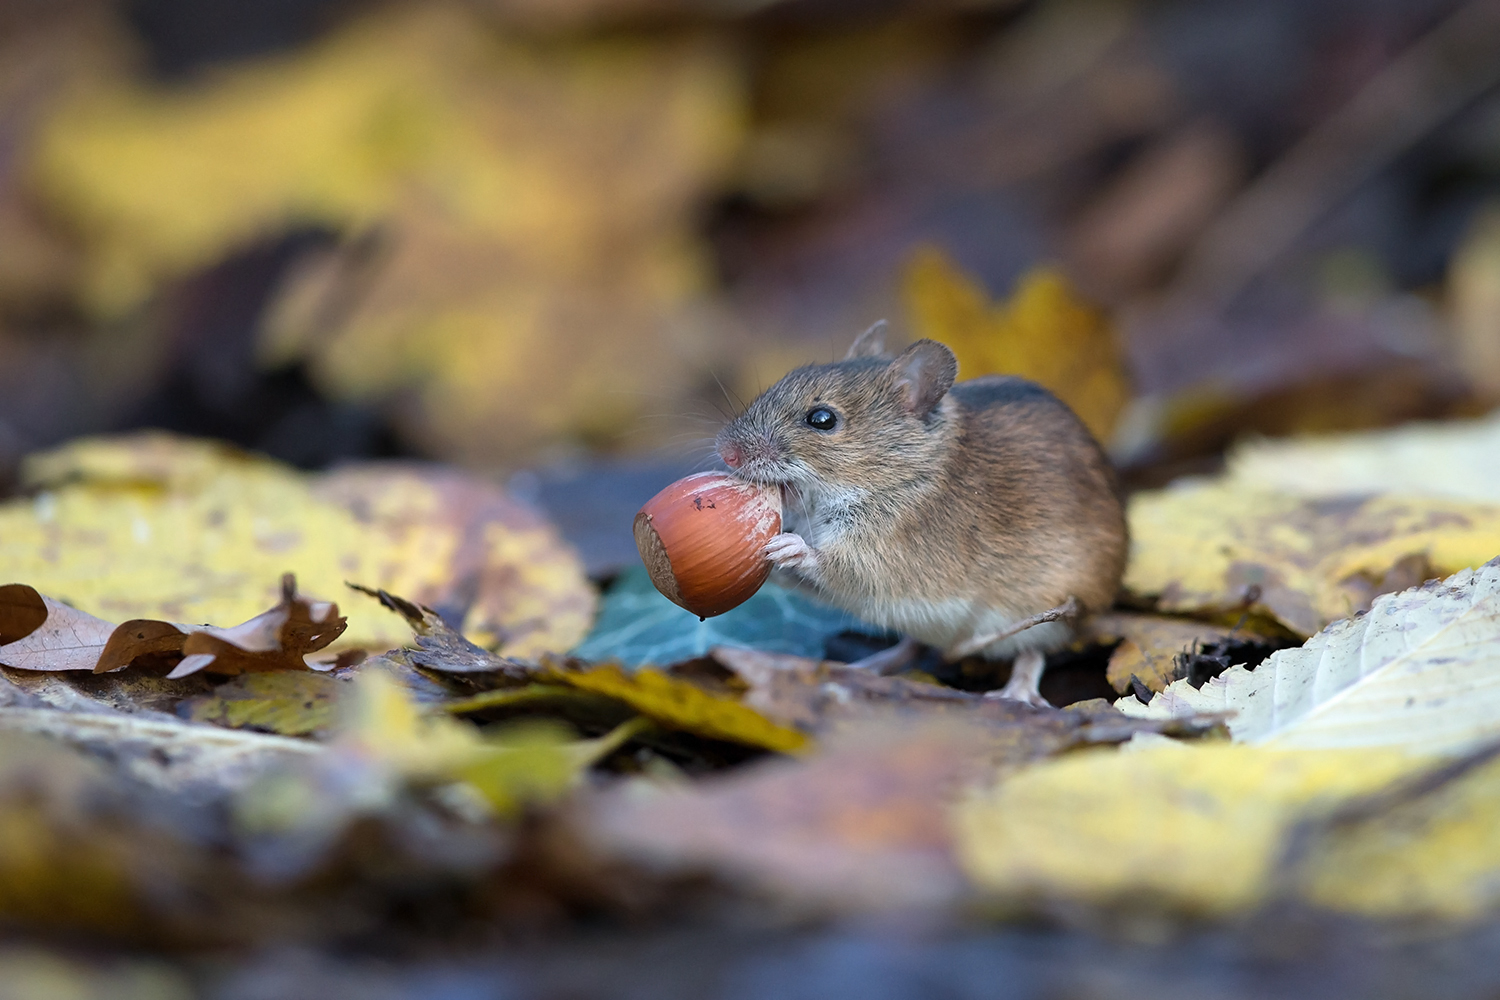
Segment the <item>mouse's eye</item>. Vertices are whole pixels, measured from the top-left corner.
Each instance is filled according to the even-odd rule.
[[[808,412],[805,419],[808,425],[818,430],[827,431],[834,429],[838,421],[837,415],[830,409],[824,406],[816,406]]]

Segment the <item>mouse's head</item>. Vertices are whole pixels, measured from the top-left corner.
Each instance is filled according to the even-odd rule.
[[[755,399],[746,410],[719,433],[716,444],[720,456],[735,474],[750,481],[784,485],[803,495],[852,491],[871,492],[902,485],[936,472],[951,437],[951,403],[944,402],[958,371],[954,355],[946,346],[931,340],[917,341],[895,358],[883,352],[883,323],[861,335],[842,362],[797,368]]]

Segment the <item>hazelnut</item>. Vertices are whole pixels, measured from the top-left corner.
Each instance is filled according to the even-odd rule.
[[[765,546],[781,529],[780,492],[774,487],[751,484],[717,471],[687,476],[664,489],[644,505],[634,520],[634,532],[640,554],[655,586],[673,602],[704,618],[721,614],[746,601],[767,579],[771,566],[764,553]]]

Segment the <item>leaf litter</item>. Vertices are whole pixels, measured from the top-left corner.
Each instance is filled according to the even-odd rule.
[[[667,900],[701,884],[807,916],[1059,907],[1153,907],[1196,918],[1245,914],[1284,898],[1361,915],[1467,919],[1499,903],[1486,887],[1500,860],[1486,845],[1493,768],[1483,764],[1435,785],[1439,750],[1465,759],[1497,713],[1483,698],[1469,698],[1476,725],[1446,724],[1462,697],[1440,703],[1431,726],[1409,724],[1391,698],[1374,699],[1394,714],[1362,718],[1374,741],[1351,749],[1310,749],[1292,739],[1245,745],[1240,707],[1214,695],[1257,676],[1286,678],[1298,663],[1365,664],[1370,684],[1402,673],[1405,694],[1438,676],[1416,669],[1424,657],[1481,679],[1485,652],[1499,630],[1477,585],[1492,586],[1493,565],[1445,583],[1376,597],[1370,610],[1248,670],[1232,667],[1172,711],[1099,701],[1040,711],[941,685],[920,674],[886,677],[821,658],[834,624],[802,646],[811,656],[763,648],[785,618],[757,617],[739,645],[654,642],[653,666],[557,655],[517,656],[478,644],[453,622],[469,613],[358,584],[411,632],[406,646],[309,671],[308,646],[334,649],[339,609],[293,596],[238,628],[185,631],[176,649],[156,647],[169,633],[135,635],[150,650],[109,673],[8,671],[0,695],[0,735],[51,740],[122,775],[122,858],[144,841],[133,812],[167,794],[205,839],[181,838],[160,859],[183,890],[207,894],[215,941],[330,940],[371,932],[380,918],[350,911],[341,892],[418,901],[456,892],[461,919],[504,923],[534,906],[625,913],[641,899]],[[1234,622],[1122,611],[1094,622],[1093,642],[1115,642],[1110,681],[1161,685],[1160,704],[1203,678],[1173,679],[1187,653],[1285,641],[1285,631],[1240,602]],[[204,940],[204,932],[130,885],[103,895],[91,927],[140,926],[164,940]],[[54,608],[34,589],[0,590],[5,650],[45,629]],[[1335,693],[1279,715],[1277,734],[1342,732]],[[232,848],[234,872],[208,888],[207,844]],[[214,661],[189,676],[165,677],[196,653],[189,643],[213,641]],[[1412,646],[1380,659],[1379,631],[1401,625]],[[36,920],[35,897],[0,902],[0,913]],[[69,875],[50,861],[38,891],[57,892]],[[619,650],[645,648],[604,629]],[[1426,604],[1437,625],[1415,627]],[[312,883],[344,888],[308,895]]]
[[[111,672],[146,658],[172,660],[168,679],[176,680],[206,669],[222,676],[250,672],[314,669],[307,658],[331,644],[347,627],[335,604],[299,597],[294,576],[288,573],[282,577],[282,600],[277,606],[240,625],[227,628],[180,625],[165,621],[133,620],[116,626],[42,595],[27,585],[7,585],[2,591],[29,610],[40,604],[46,616],[30,633],[0,646],[0,666],[23,670]]]
[[[1368,614],[1335,623],[1299,647],[1276,652],[1253,670],[1235,666],[1197,689],[1185,681],[1175,681],[1145,706],[1124,700],[1122,710],[1138,717],[1164,717],[1174,714],[1225,713],[1235,740],[1265,746],[1316,748],[1394,747],[1429,755],[1459,753],[1485,739],[1500,736],[1500,680],[1495,643],[1500,634],[1500,563],[1500,559],[1409,591],[1378,597]]]
[[[315,476],[221,445],[156,433],[85,439],[28,459],[25,476],[35,495],[0,503],[0,578],[18,581],[100,619],[241,623],[279,602],[281,576],[291,570],[311,594],[337,594],[350,579],[403,594],[452,615],[471,639],[522,657],[570,649],[588,630],[597,600],[579,561],[546,520],[489,483],[451,471],[414,465],[350,466]],[[403,626],[372,604],[353,608],[347,629],[329,653],[352,649],[385,650],[406,641]]]

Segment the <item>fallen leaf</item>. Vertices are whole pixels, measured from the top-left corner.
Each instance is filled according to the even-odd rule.
[[[1325,814],[1341,802],[1378,789],[1421,768],[1426,762],[1394,749],[1297,751],[1207,743],[1146,748],[1127,754],[1105,751],[1073,754],[1027,768],[963,802],[955,813],[960,858],[978,885],[1010,904],[1030,905],[1072,900],[1098,906],[1166,908],[1201,915],[1222,914],[1259,905],[1275,889],[1273,875],[1285,836],[1298,822]],[[1367,871],[1366,878],[1379,880],[1380,871]]]
[[[158,662],[132,669],[115,671],[102,674],[82,671],[34,671],[0,668],[0,672],[12,687],[25,693],[33,707],[51,707],[67,712],[92,712],[111,711],[160,717],[170,717],[183,699],[207,693],[214,685],[207,675],[198,675],[193,678],[170,680],[163,676]]]
[[[1500,415],[1499,411],[1481,420],[1410,424],[1391,430],[1242,442],[1226,456],[1226,481],[1242,488],[1311,497],[1371,494],[1439,497],[1500,505],[1500,464],[1493,459],[1500,451]]]
[[[17,642],[39,629],[49,616],[49,610],[43,598],[33,588],[23,584],[7,584],[0,587],[0,646]]]
[[[668,600],[652,585],[644,567],[635,566],[623,572],[606,594],[594,630],[570,655],[587,660],[613,660],[631,668],[644,664],[663,666],[703,656],[716,646],[730,646],[801,655],[822,656],[825,641],[844,631],[865,631],[877,634],[882,630],[865,624],[848,614],[769,583],[742,605],[712,619],[702,620]]]
[[[1365,609],[1377,594],[1401,589],[1481,564],[1500,553],[1500,504],[1480,504],[1437,498],[1380,496],[1315,499],[1253,490],[1225,481],[1187,481],[1161,491],[1137,494],[1128,505],[1132,547],[1125,580],[1127,590],[1165,612],[1237,618],[1246,612],[1267,617],[1301,637],[1312,635],[1329,623]]]
[[[44,596],[28,585],[12,584],[5,587],[3,595],[12,611],[11,620],[20,628],[34,621],[36,608],[40,603],[45,616],[42,622],[23,633],[22,637],[0,646],[0,665],[26,670],[94,670],[116,626],[72,607]]]
[[[161,434],[85,439],[28,460],[27,475],[37,495],[0,504],[0,578],[20,580],[101,618],[223,623],[245,621],[280,601],[277,579],[290,570],[310,593],[338,594],[349,579],[397,592],[450,615],[481,643],[503,642],[506,652],[525,657],[574,646],[590,627],[596,598],[577,558],[547,522],[494,486],[461,474],[402,464],[355,466],[314,477],[219,445]],[[329,652],[350,648],[388,649],[407,639],[406,628],[373,604],[360,603],[349,612],[349,629]]]
[[[1106,677],[1116,692],[1127,693],[1134,677],[1149,691],[1160,691],[1181,675],[1177,656],[1199,644],[1222,640],[1231,634],[1230,630],[1199,621],[1155,615],[1123,613],[1108,613],[1091,617],[1086,624],[1090,640],[1102,642],[1119,641],[1109,660]]]
[[[155,620],[133,620],[116,626],[41,595],[27,585],[8,585],[5,591],[15,598],[14,605],[28,616],[40,604],[46,616],[41,625],[16,642],[0,646],[0,666],[37,671],[88,670],[97,674],[118,670],[150,655],[180,656],[168,678],[176,680],[212,666],[214,673],[227,674],[267,670],[310,669],[304,657],[329,645],[344,629],[346,620],[338,616],[337,605],[297,597],[295,579],[288,573],[283,579],[283,601],[276,607],[236,627],[186,626]]]
[[[744,703],[777,721],[824,738],[851,728],[880,724],[890,727],[936,725],[966,727],[985,734],[985,757],[996,770],[1016,767],[1075,747],[1123,742],[1142,732],[1162,732],[1138,728],[1140,720],[1130,719],[1103,703],[1060,709],[1040,709],[900,676],[884,677],[856,666],[726,647],[713,650],[713,657],[745,685]],[[1194,719],[1171,718],[1182,727],[1171,731],[1178,735],[1196,734],[1206,728]]]
[[[245,674],[217,686],[211,693],[184,700],[176,709],[185,719],[238,729],[254,729],[290,736],[321,735],[331,731],[336,719],[335,699],[346,684],[324,674],[301,672]]]
[[[1067,403],[1100,442],[1110,443],[1119,417],[1130,398],[1129,384],[1114,329],[1101,312],[1080,302],[1060,272],[1038,268],[1022,278],[1008,302],[993,305],[983,289],[934,246],[919,250],[906,267],[905,296],[917,335],[945,342],[956,353],[960,380],[992,374],[1018,375],[1039,383]]]
[[[628,673],[615,664],[579,666],[567,661],[546,661],[537,675],[538,680],[607,696],[623,702],[660,725],[713,739],[725,740],[784,753],[793,753],[809,749],[810,741],[804,733],[772,721],[734,697],[712,694],[695,685],[648,667]]]
[[[1124,698],[1118,707],[1132,716],[1160,718],[1183,713],[1228,713],[1230,731],[1237,741],[1287,748],[1394,747],[1430,755],[1459,753],[1500,732],[1500,674],[1495,667],[1500,638],[1500,558],[1480,567],[1410,590],[1378,597],[1367,614],[1335,623],[1297,648],[1278,651],[1252,671],[1235,666],[1196,690],[1183,680],[1170,685],[1146,706]]]
[[[188,636],[182,646],[183,658],[168,676],[177,679],[204,670],[219,674],[312,669],[307,657],[331,644],[347,628],[347,619],[339,615],[339,605],[298,596],[295,578],[287,573],[282,580],[282,600],[277,606],[240,625],[227,628],[204,627]]]
[[[374,591],[351,582],[350,588],[376,598],[383,606],[404,618],[412,629],[417,648],[403,652],[412,664],[448,674],[498,674],[512,680],[523,681],[531,677],[531,666],[525,663],[500,656],[476,645],[454,630],[434,611],[383,590]]]
[[[731,882],[747,882],[782,899],[823,909],[848,910],[933,907],[954,902],[966,889],[952,856],[948,809],[980,743],[975,734],[961,726],[928,726],[914,731],[878,727],[806,761],[773,761],[712,782],[679,789],[622,788],[590,802],[585,834],[600,852],[674,874],[711,872]]]
[[[530,658],[567,649],[588,632],[596,612],[597,593],[584,574],[579,556],[546,519],[492,483],[442,467],[397,463],[366,463],[346,465],[312,480],[312,495],[348,511],[379,544],[363,561],[359,572],[345,572],[344,579],[372,583],[450,616],[466,637],[485,648],[499,648],[512,657]]]
[[[459,781],[471,785],[497,814],[512,815],[528,802],[544,802],[558,798],[573,785],[583,770],[628,740],[640,724],[628,722],[604,737],[593,740],[572,740],[566,726],[537,719],[482,734],[473,725],[442,714],[424,713],[394,678],[378,670],[362,671],[344,693],[340,731],[332,748],[335,756],[353,757],[376,769],[381,780],[432,784]]]
[[[1283,855],[1280,881],[1319,906],[1380,918],[1416,918],[1469,921],[1493,914],[1500,903],[1500,767],[1495,763],[1496,749],[1493,744],[1466,758],[1416,775],[1392,787],[1346,804],[1331,816],[1295,831]]]

